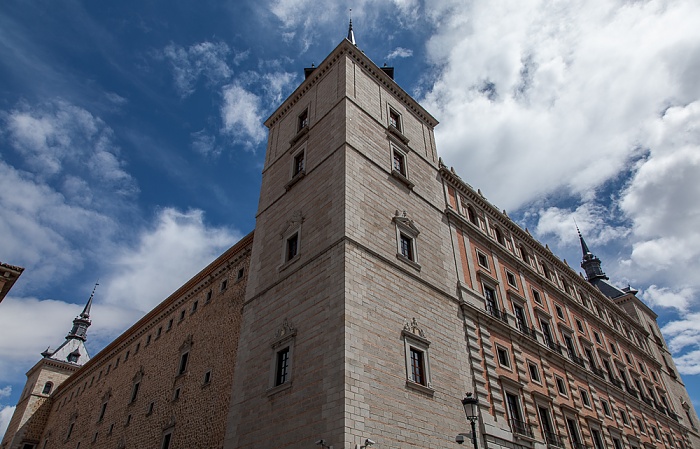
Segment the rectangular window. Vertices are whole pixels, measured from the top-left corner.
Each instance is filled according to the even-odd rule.
[[[193,302],[191,313],[193,313],[197,311],[198,307],[198,301],[194,301],[194,304]]]
[[[393,149],[392,154],[392,171],[397,172],[403,176],[407,178],[406,163],[406,156],[401,152],[396,149]]]
[[[125,424],[125,426],[129,426],[131,421],[132,416],[130,413],[127,417]]]
[[[646,434],[646,429],[643,422],[640,418],[636,418],[636,422],[639,429],[642,434]]]
[[[178,375],[181,375],[185,373],[187,368],[188,360],[188,356],[189,354],[190,353],[186,352],[181,355],[181,357],[180,362],[178,370]]]
[[[138,396],[139,389],[140,385],[140,382],[137,382],[133,385],[132,392],[130,403],[131,403],[135,402]]]
[[[278,352],[277,353],[277,361],[276,368],[275,385],[277,386],[281,385],[285,383],[289,380],[289,347],[287,347]]]
[[[487,256],[481,252],[477,251],[477,254],[478,264],[484,268],[489,269],[489,265]]]
[[[594,444],[595,449],[604,449],[604,447],[602,437],[600,431],[596,429],[591,429],[591,433]]]
[[[498,313],[499,310],[497,306],[496,293],[494,289],[485,285],[483,285],[486,306],[486,310],[493,314]]]
[[[628,364],[633,365],[633,363],[629,354],[625,352],[624,355],[626,360]]]
[[[237,276],[237,280],[239,280],[243,279],[245,271],[244,268],[240,268],[238,271]]]
[[[509,355],[508,351],[504,348],[497,346],[496,351],[497,349],[497,355],[500,366],[507,368],[510,368],[510,362]]]
[[[651,426],[652,432],[654,435],[655,439],[659,440],[659,433],[656,427],[655,426]]]
[[[623,447],[621,443],[620,439],[613,437],[614,449],[623,449]]]
[[[212,296],[212,290],[209,290],[206,295],[205,302],[207,302],[207,303],[211,300]]]
[[[98,422],[101,422],[104,418],[107,406],[107,402],[103,403],[101,408],[98,420]]]
[[[397,112],[392,109],[390,109],[389,114],[389,125],[393,127],[397,130],[401,132],[402,130],[400,116]]]
[[[66,440],[70,439],[70,437],[72,433],[74,427],[74,423],[70,423],[67,433]]]
[[[582,402],[585,407],[590,408],[591,404],[589,396],[588,391],[582,388],[579,389],[579,390]]]
[[[612,418],[610,406],[606,400],[601,400],[601,404],[603,408],[605,415]]]
[[[298,120],[298,127],[297,132],[301,131],[303,129],[308,127],[309,123],[308,113],[308,109],[306,109],[299,115]]]
[[[159,338],[161,336],[162,332],[162,327],[163,326],[159,327],[156,334],[156,338]]]
[[[171,441],[172,433],[166,433],[163,437],[162,446],[161,444],[161,449],[170,449],[170,445]]]
[[[561,306],[557,305],[555,305],[556,313],[559,318],[563,320],[564,318],[564,314],[562,309]]]
[[[211,380],[211,371],[206,371],[204,377],[204,384],[209,384]]]
[[[517,283],[516,278],[514,274],[510,272],[506,272],[507,280],[508,284],[513,287],[516,288],[517,288]]]
[[[416,383],[422,385],[426,384],[425,370],[424,353],[416,348],[410,347],[411,367],[411,380]]]
[[[597,343],[602,345],[602,342],[600,336],[597,332],[594,331],[594,338],[596,342]]]
[[[171,319],[170,319],[167,325],[166,330],[167,331],[171,330],[171,329],[173,325],[173,321],[175,320]]]
[[[531,378],[534,382],[541,383],[541,379],[539,371],[538,365],[532,362],[528,362],[528,366],[529,372]]]
[[[412,261],[414,260],[413,245],[413,239],[410,237],[400,232],[400,254],[408,259]]]
[[[293,161],[293,177],[298,175],[303,172],[304,172],[305,156],[305,151],[300,152],[294,156]]]
[[[558,376],[555,376],[556,386],[557,384],[557,389],[560,394],[564,396],[567,396],[567,391],[564,379]]]
[[[180,396],[181,390],[180,388],[176,388],[174,392],[173,399],[173,401],[178,401]]]
[[[610,343],[610,348],[613,354],[617,355],[618,354],[616,346],[612,343]]]
[[[227,288],[227,280],[223,280],[220,285],[220,291],[222,292],[226,290]]]
[[[184,310],[182,310],[180,314],[180,316],[179,321],[183,321],[185,318],[186,311]]]
[[[146,346],[150,345],[152,338],[150,334],[147,337],[146,344],[145,344]]]
[[[624,410],[620,410],[620,415],[624,425],[629,425],[629,421],[626,413]]]
[[[148,407],[147,414],[148,415],[152,414],[154,409],[154,402],[150,402]]]
[[[536,303],[541,305],[542,303],[542,301],[540,293],[538,291],[533,289],[532,291],[533,299]]]
[[[579,319],[576,319],[576,325],[579,332],[584,333],[584,329],[583,324]]]
[[[286,261],[290,260],[297,256],[298,252],[298,233],[296,233],[287,239],[286,246]]]

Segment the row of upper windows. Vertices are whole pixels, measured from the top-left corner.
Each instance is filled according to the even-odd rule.
[[[533,417],[525,414],[522,407],[521,391],[513,386],[502,384],[508,420],[513,433],[534,438],[532,427],[529,421]],[[537,411],[535,419],[539,419],[539,428],[545,441],[549,446],[560,447],[566,447],[552,418],[552,406],[550,402],[533,397]],[[565,423],[564,429],[568,434],[569,440],[575,448],[582,447],[587,447],[584,441],[584,436],[581,431],[583,424],[578,414],[572,411],[562,409]],[[601,425],[589,422],[589,431],[588,436],[596,449],[604,449]],[[584,387],[579,387],[579,392],[583,405],[593,412],[592,400]],[[631,430],[623,432],[627,437],[637,438],[629,423],[627,412],[620,409],[620,415],[626,427]],[[622,449],[622,440],[623,434],[619,430],[611,432],[610,436],[616,449]],[[555,381],[559,394],[568,398],[564,379],[555,375]],[[606,419],[612,419],[612,413],[608,401],[604,399],[599,399]],[[646,427],[642,416],[634,418],[637,428],[641,434],[646,435]],[[669,428],[664,428],[666,439],[673,448],[676,441],[682,448],[683,444],[681,440],[675,440],[671,437],[672,433]],[[657,426],[662,427],[658,424],[650,426],[656,439],[662,441]],[[531,366],[531,376],[538,378],[540,383],[539,370],[532,371],[534,365]],[[634,440],[630,439],[630,447],[638,449]]]
[[[117,369],[122,361],[122,357],[120,354],[113,363],[109,363],[105,370],[100,370],[97,376],[93,375],[89,382],[86,380],[83,386],[79,386],[75,391],[64,397],[62,401],[57,404],[56,409],[57,411],[67,403],[71,402],[73,398],[78,396],[92,386],[97,380],[98,382],[103,378],[103,372],[105,377],[110,373],[112,369]],[[148,347],[154,341],[160,338],[163,332],[163,326],[159,326],[154,334],[148,334],[145,341],[145,346]],[[133,347],[133,354],[131,349],[125,351],[123,355],[123,362],[127,362],[132,355],[138,354],[141,349],[141,340]],[[190,316],[199,310],[199,300],[195,300],[189,308]],[[186,319],[188,307],[180,311],[177,324],[182,323]],[[224,278],[219,285],[219,292],[222,293],[226,291],[228,287],[228,280]],[[204,302],[206,306],[213,298],[213,289],[206,292]],[[50,394],[53,383],[47,382],[42,390],[42,394]],[[165,328],[165,332],[168,332],[174,327],[175,318],[170,318]],[[245,272],[244,268],[240,268],[237,273],[236,281],[240,281],[244,278]]]
[[[575,336],[573,330],[566,329],[560,326],[561,340],[564,344],[560,345],[553,330],[549,316],[538,314],[538,320],[531,319],[525,304],[511,298],[511,305],[516,327],[526,335],[537,340],[536,333],[529,323],[538,321],[544,345],[568,357],[574,362],[585,368],[588,362],[589,369],[595,373],[600,370],[601,365],[598,359],[603,360],[603,364],[607,369],[607,378],[613,383],[620,382],[616,375],[610,367],[612,359],[608,353],[601,354],[589,341],[585,342]],[[619,361],[616,365],[627,391],[634,390],[627,381],[627,370],[637,385],[637,389],[642,398],[646,397],[645,391],[650,391],[650,398],[656,405],[658,396],[667,410],[669,408],[662,388],[657,387],[658,394],[654,395],[650,385],[644,390],[638,380],[643,378],[636,371],[636,367],[628,353],[624,352],[630,368],[625,368],[614,343],[610,342],[612,352],[616,355],[615,359]],[[482,283],[486,311],[493,316],[508,323],[508,313],[500,304],[495,287],[486,282]],[[647,370],[640,360],[639,364],[640,370],[646,379],[641,381],[647,384],[651,383],[646,376],[648,370],[658,385],[658,378],[653,369]],[[601,350],[603,348],[598,333],[593,331]],[[585,359],[578,355],[582,352],[579,348],[583,348]],[[533,289],[534,294],[538,292]],[[594,354],[598,354],[597,358]]]
[[[620,319],[595,301],[591,301],[582,291],[579,291],[579,297],[583,299],[582,303],[588,310],[595,311],[595,315],[600,319],[607,323],[612,324],[612,327],[620,332],[625,331],[625,336],[638,347],[650,353],[650,349],[645,338],[641,337],[637,332],[633,334],[630,330],[629,326],[621,324]],[[480,267],[490,272],[490,257],[483,251],[476,248],[477,262]],[[505,265],[503,265],[508,286],[514,290],[519,291],[519,283],[516,275],[511,271]],[[532,288],[532,299],[536,305],[548,310],[550,306],[545,304],[542,299],[542,295],[536,289]],[[562,310],[563,306],[555,302],[555,309],[557,316],[566,322],[569,327],[573,325],[565,315]],[[632,339],[633,335],[636,339]]]

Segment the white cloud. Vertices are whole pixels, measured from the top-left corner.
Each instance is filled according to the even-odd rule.
[[[391,60],[391,59],[400,58],[405,58],[410,57],[413,55],[413,51],[411,49],[407,49],[402,47],[397,47],[386,56],[386,59]]]
[[[0,399],[2,399],[11,395],[12,391],[12,387],[9,385],[8,385],[5,387],[0,389]]]
[[[221,147],[217,146],[215,137],[209,134],[204,129],[199,131],[191,133],[190,135],[192,139],[192,146],[195,151],[205,156],[211,156],[215,157],[220,155],[222,151]]]
[[[619,174],[631,160],[639,156],[640,137],[644,136],[642,126],[658,115],[669,101],[685,102],[697,92],[697,87],[681,83],[688,76],[677,67],[694,67],[687,59],[697,59],[698,52],[688,52],[684,57],[672,50],[680,45],[696,49],[700,40],[700,29],[694,25],[700,16],[700,8],[695,2],[685,1],[663,6],[658,2],[616,4],[600,1],[564,5],[531,1],[502,3],[480,2],[462,6],[460,2],[444,2],[429,13],[437,31],[427,44],[428,54],[443,70],[423,103],[443,122],[437,129],[438,145],[445,160],[503,208],[515,209],[545,194],[552,193],[563,187],[571,193],[584,196]]]
[[[552,235],[557,238],[559,245],[565,245],[573,241],[578,242],[575,236],[576,224],[581,231],[588,245],[603,245],[613,240],[624,238],[630,231],[624,227],[615,227],[610,224],[611,218],[611,212],[608,208],[590,203],[582,203],[573,211],[556,207],[543,208],[537,212],[538,222],[535,231],[539,238],[550,240]]]
[[[681,313],[686,313],[692,302],[696,292],[692,288],[686,287],[687,288],[674,289],[667,287],[659,287],[655,285],[651,285],[646,289],[638,294],[648,305],[654,308],[668,308],[675,309]]]
[[[262,78],[264,82],[263,87],[266,95],[265,102],[268,104],[276,105],[281,103],[290,92],[290,87],[294,86],[297,80],[297,76],[295,74],[287,72],[275,72],[264,74]]]
[[[198,79],[203,76],[213,85],[226,81],[233,73],[226,61],[231,49],[223,42],[208,42],[204,41],[186,48],[170,44],[163,51],[163,55],[171,62],[176,89],[183,98],[189,95],[195,90]],[[246,54],[235,54],[234,62],[237,66]]]
[[[674,361],[679,371],[683,374],[700,374],[700,312],[685,314],[683,319],[672,321],[663,326],[662,331],[667,341],[669,348],[674,355]],[[686,352],[681,354],[682,350]]]
[[[125,249],[113,258],[109,267],[110,275],[102,284],[100,289],[104,288],[104,304],[146,312],[150,310],[218,256],[241,237],[240,233],[224,228],[210,228],[205,225],[203,212],[198,210],[182,212],[169,208],[160,211],[152,228],[144,231],[140,236],[135,247]]]
[[[15,406],[3,406],[0,410],[0,435],[4,435],[9,424],[15,409]]]
[[[224,102],[221,108],[221,113],[223,125],[222,131],[230,136],[238,143],[246,143],[252,146],[259,144],[265,140],[267,136],[266,130],[262,124],[263,121],[261,101],[259,97],[238,84],[232,84],[225,87],[222,93]]]

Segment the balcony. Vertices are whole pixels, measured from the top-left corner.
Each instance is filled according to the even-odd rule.
[[[592,364],[589,367],[592,373],[602,379],[605,379],[605,373],[603,370]]]
[[[556,433],[549,431],[545,431],[544,434],[545,440],[548,446],[552,447],[565,448],[564,444],[561,439]]]
[[[617,388],[621,390],[623,389],[623,383],[619,379],[612,377],[610,377],[610,382]]]
[[[581,358],[571,352],[569,352],[569,358],[575,363],[584,368],[585,368],[585,363],[584,359]]]
[[[496,307],[487,304],[486,307],[486,311],[494,317],[506,323],[508,323],[508,321],[507,314],[505,310],[500,310]]]
[[[552,350],[560,354],[562,354],[562,347],[549,338],[548,339],[545,335],[545,344]]]
[[[534,436],[530,425],[522,421],[515,419],[510,420],[511,427],[513,434],[524,436],[530,438],[534,438]]]
[[[518,330],[530,338],[536,341],[537,341],[537,335],[535,329],[529,327],[521,321],[519,320],[516,322]]]

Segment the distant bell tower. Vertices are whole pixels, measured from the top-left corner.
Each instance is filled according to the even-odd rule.
[[[1,449],[22,449],[30,447],[35,448],[39,441],[51,404],[51,395],[56,388],[90,359],[88,352],[84,344],[87,338],[87,329],[91,325],[90,316],[91,307],[97,283],[88,301],[83,310],[73,321],[73,325],[64,342],[55,350],[48,348],[40,354],[44,357],[26,373],[27,381],[2,441]]]
[[[607,280],[609,279],[603,271],[601,267],[601,260],[590,251],[578,227],[577,228],[583,255],[581,266],[585,271],[587,280],[592,283],[598,279],[603,279]]]

